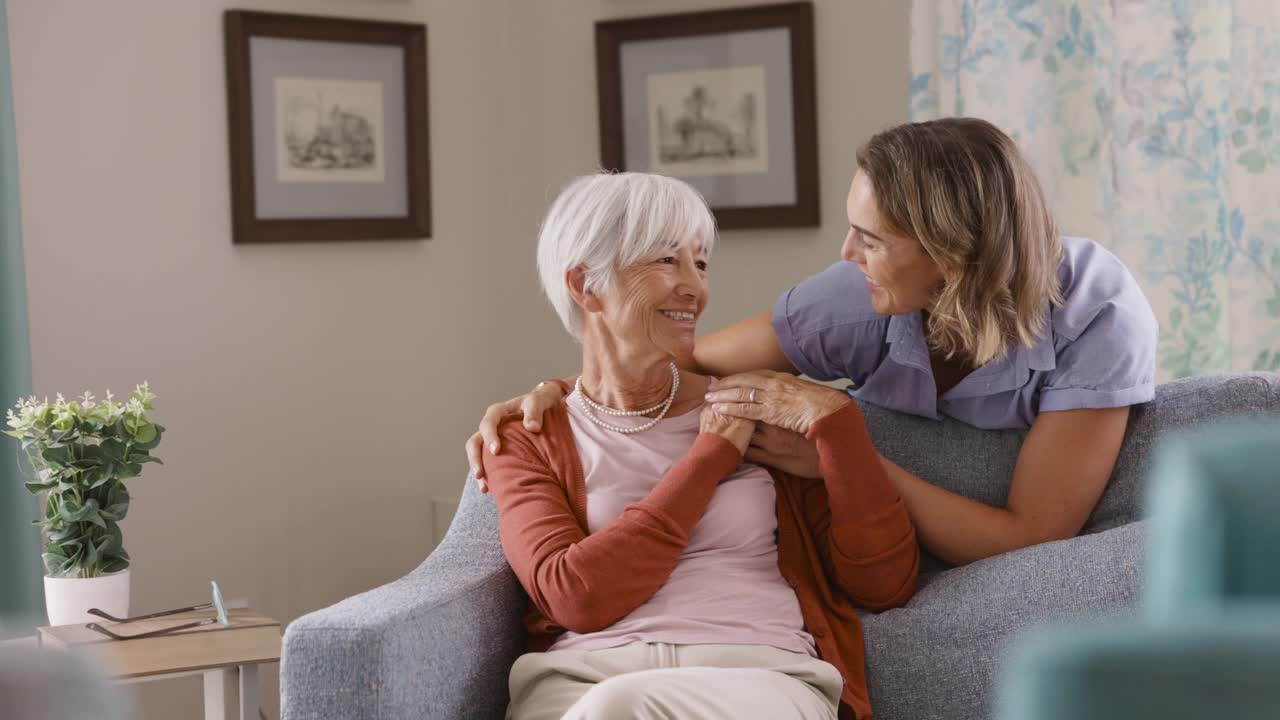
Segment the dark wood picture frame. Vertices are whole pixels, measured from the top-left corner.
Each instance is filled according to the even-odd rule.
[[[224,13],[224,30],[228,112],[233,243],[297,242],[423,238],[431,235],[431,224],[426,25],[375,21],[349,18],[229,10]],[[406,215],[393,217],[364,217],[264,219],[258,217],[257,206],[250,54],[250,39],[254,37],[392,46],[403,48],[405,155]]]
[[[817,152],[816,95],[813,5],[810,1],[622,19],[597,22],[595,31],[600,133],[602,167],[607,170],[644,169],[626,167],[625,159],[621,47],[632,42],[782,28],[789,31],[792,92],[791,98],[796,199],[794,204],[753,206],[713,207],[719,228],[727,229],[782,227],[809,227],[821,225]]]

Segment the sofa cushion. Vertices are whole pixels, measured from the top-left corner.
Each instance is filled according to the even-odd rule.
[[[906,606],[876,614],[862,614],[871,701],[877,720],[976,720],[990,717],[995,674],[1008,644],[1029,626],[1051,621],[1134,616],[1140,588],[1144,522],[1137,522],[1099,533],[1026,548],[922,578],[920,589]]]

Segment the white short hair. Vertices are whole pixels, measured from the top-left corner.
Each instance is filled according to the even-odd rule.
[[[579,177],[564,188],[550,207],[540,229],[536,259],[543,289],[569,333],[581,341],[583,313],[571,295],[566,282],[566,272],[579,266],[584,267],[584,288],[600,295],[612,290],[618,270],[645,260],[656,259],[670,253],[670,249],[700,242],[709,257],[716,239],[715,221],[701,193],[682,181],[660,175],[628,172],[597,174]]]

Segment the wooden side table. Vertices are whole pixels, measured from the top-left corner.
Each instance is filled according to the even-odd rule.
[[[87,654],[97,659],[112,679],[121,683],[134,683],[199,674],[204,676],[205,720],[259,720],[258,668],[260,664],[280,661],[282,637],[280,622],[245,608],[228,610],[230,627],[214,625],[138,640],[113,640],[82,625],[40,627],[41,644],[50,647],[62,647]],[[133,634],[182,624],[211,616],[213,611],[201,611],[124,624],[101,623],[119,634]]]

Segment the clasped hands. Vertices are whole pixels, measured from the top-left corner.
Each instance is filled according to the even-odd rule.
[[[785,373],[770,371],[753,371],[711,381],[706,398],[712,409],[725,415],[757,421],[744,457],[747,462],[771,466],[798,477],[815,478],[820,476],[818,454],[814,443],[805,436],[814,423],[852,402],[844,392]]]

